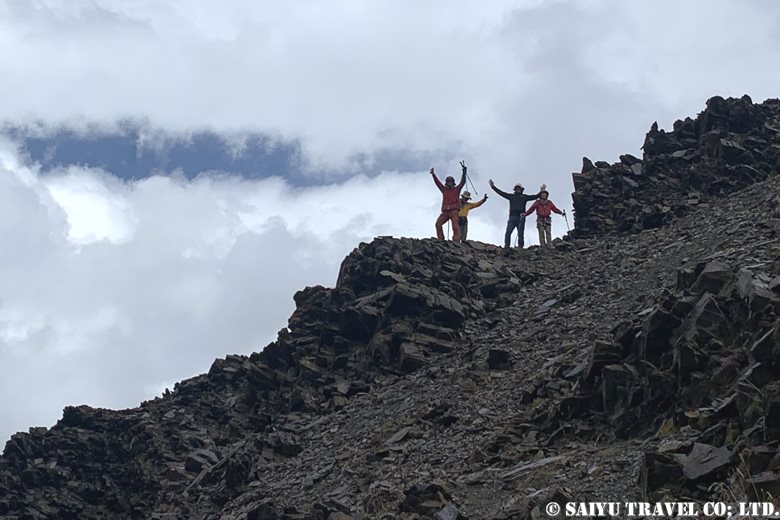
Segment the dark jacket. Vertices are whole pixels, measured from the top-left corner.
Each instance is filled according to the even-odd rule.
[[[504,192],[494,186],[491,188],[498,194],[509,201],[509,216],[521,216],[525,213],[527,202],[538,199],[540,194],[529,195]]]

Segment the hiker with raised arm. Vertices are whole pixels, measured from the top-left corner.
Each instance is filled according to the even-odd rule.
[[[532,205],[524,214],[526,216],[534,212],[537,214],[537,228],[539,235],[539,242],[541,247],[547,247],[551,245],[552,238],[551,235],[551,213],[553,212],[565,216],[565,211],[559,210],[549,198],[549,193],[546,189],[546,185],[543,184],[539,193],[539,199],[535,201]]]
[[[456,185],[453,176],[447,176],[443,185],[434,172],[434,167],[429,170],[436,185],[442,193],[442,200],[441,213],[435,222],[437,238],[444,241],[443,225],[448,221],[452,223],[453,235],[452,240],[456,241],[460,241],[460,232],[458,220],[458,214],[460,210],[460,192],[466,181],[467,168],[464,162],[461,160],[462,175],[459,183]]]
[[[485,193],[484,197],[479,201],[474,203],[468,202],[471,198],[470,192],[464,191],[461,196],[460,202],[461,204],[458,216],[458,220],[460,233],[460,239],[463,243],[467,240],[468,228],[468,212],[478,207],[485,203],[488,197]]]
[[[498,194],[509,201],[509,214],[504,239],[504,246],[507,251],[510,247],[512,234],[515,229],[517,229],[518,244],[520,248],[524,248],[524,241],[525,213],[527,202],[537,199],[540,195],[525,195],[523,184],[516,184],[513,189],[513,193],[507,193],[496,187],[492,179],[489,182],[490,187]]]

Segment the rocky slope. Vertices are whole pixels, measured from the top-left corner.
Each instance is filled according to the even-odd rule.
[[[624,165],[600,166],[576,179],[577,238],[556,241],[553,249],[514,250],[508,255],[493,245],[385,238],[361,245],[345,259],[335,288],[312,287],[295,294],[296,310],[276,341],[257,354],[218,359],[206,374],[178,383],[172,393],[124,412],[69,406],[56,426],[14,435],[0,458],[0,518],[288,518],[539,518],[541,505],[552,500],[765,498],[780,493],[780,379],[778,312],[780,308],[780,184],[777,141],[761,129],[775,128],[778,103],[712,99],[695,122],[678,124],[672,136],[651,130],[645,145],[646,157],[630,198],[612,188],[626,176]],[[762,159],[746,165],[764,173],[748,178],[726,176],[742,163],[706,162],[701,153],[713,121],[743,148],[763,138]],[[661,166],[659,142],[684,140],[690,162]],[[690,188],[702,171],[727,181],[692,200]],[[645,206],[665,214],[658,225],[639,225]],[[697,137],[683,137],[684,126],[701,129]],[[653,205],[657,199],[673,209],[665,213]]]

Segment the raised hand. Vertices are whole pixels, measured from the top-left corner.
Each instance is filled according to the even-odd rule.
[[[429,173],[432,175],[434,175],[434,169],[433,167],[431,168]]]
[[[491,188],[495,187],[494,183],[492,179],[490,179],[489,182],[489,184]]]
[[[465,161],[461,160],[463,161],[460,161],[460,165],[464,174],[467,172],[467,166],[465,165]]]

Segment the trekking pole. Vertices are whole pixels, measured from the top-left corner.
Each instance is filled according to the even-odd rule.
[[[569,225],[567,216],[565,211],[564,209],[563,214],[566,224],[568,233],[567,233],[569,240],[570,240],[574,250],[578,252],[579,252],[579,249],[576,244],[572,235],[571,237],[571,229]]]
[[[467,173],[467,179],[472,188],[472,189],[474,192],[475,196],[478,196],[478,192],[472,182],[469,175]]]
[[[478,192],[472,182],[467,172],[466,173],[465,175],[468,182],[471,186],[475,196],[477,196]],[[465,163],[465,161],[461,161],[460,164],[462,168],[466,168]]]

